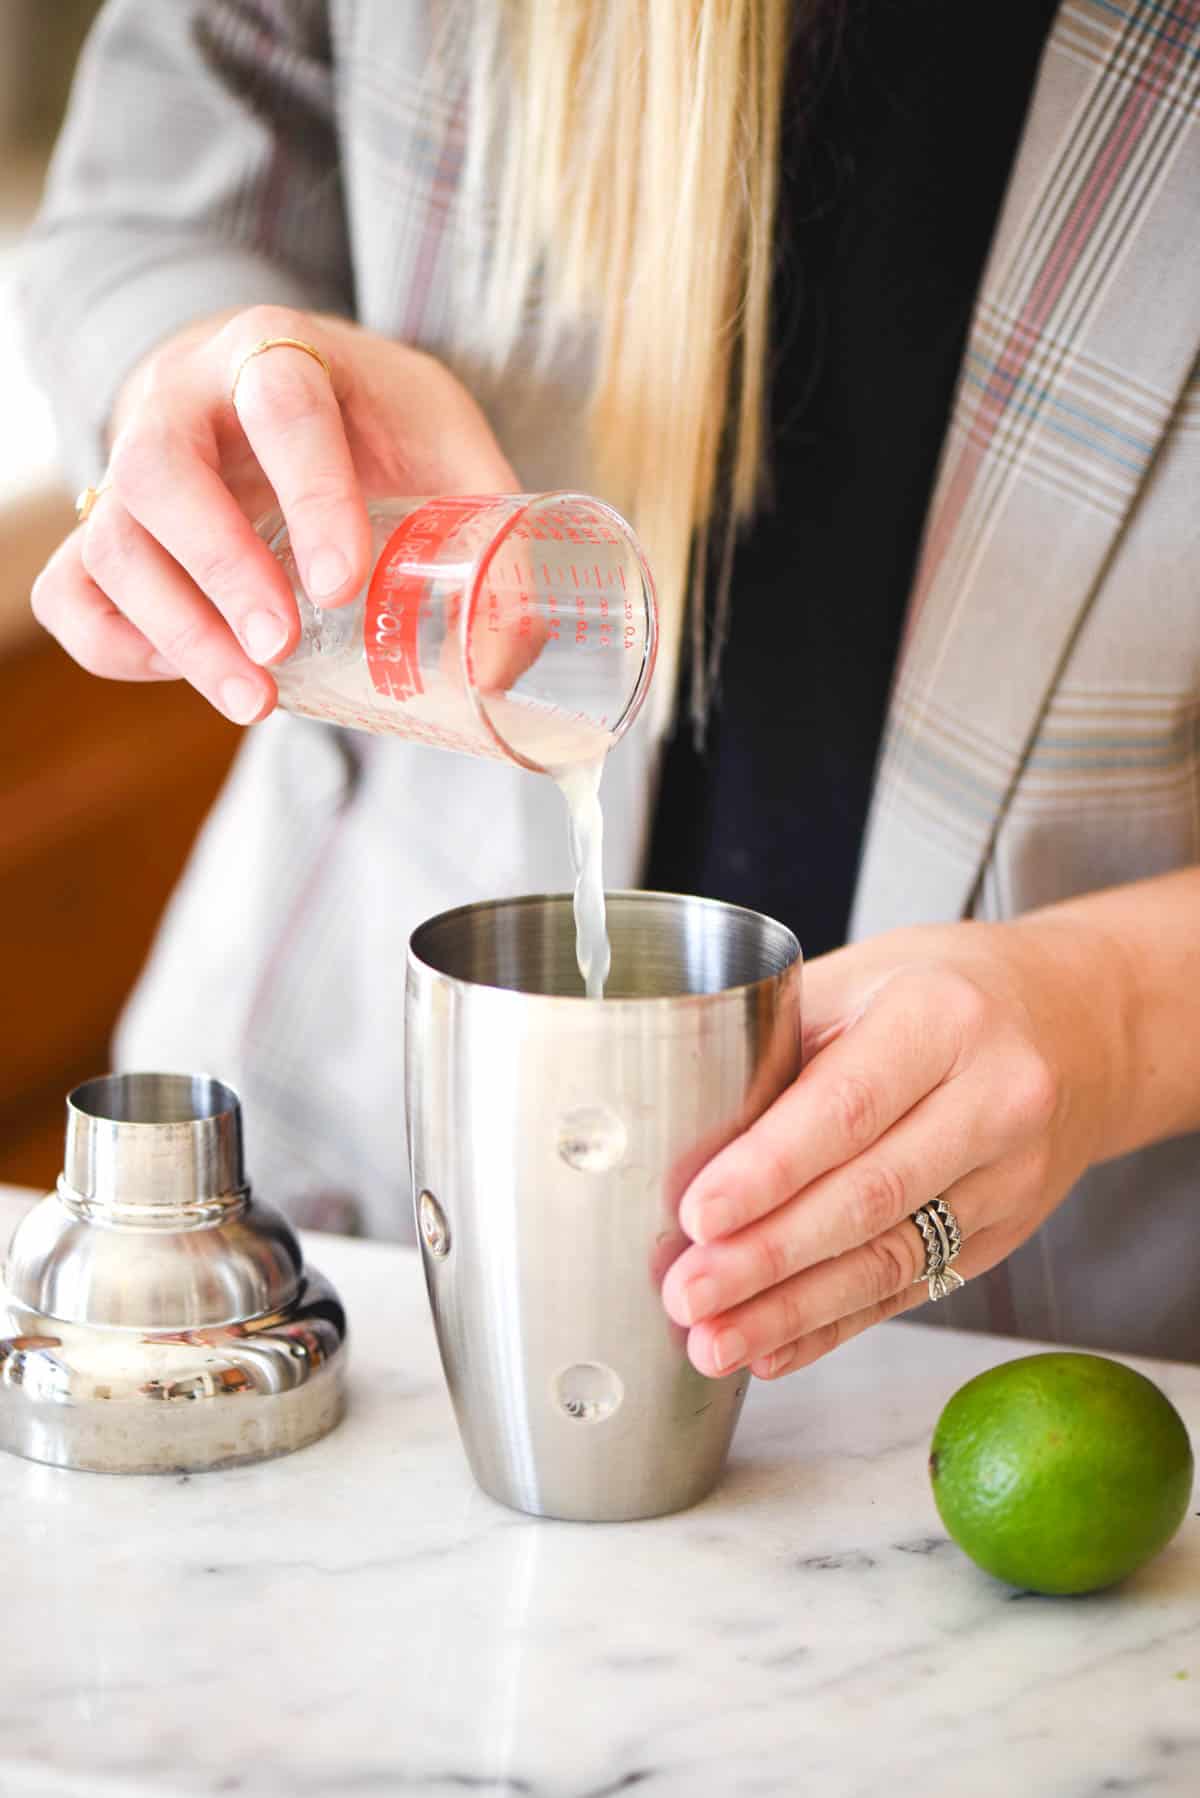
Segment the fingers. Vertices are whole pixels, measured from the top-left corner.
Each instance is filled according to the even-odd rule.
[[[803,1345],[809,1359],[815,1359],[845,1339],[850,1320],[868,1313],[876,1320],[928,1298],[926,1285],[914,1286],[925,1266],[925,1247],[917,1226],[907,1219],[861,1247],[809,1269],[691,1329],[688,1354],[700,1372],[719,1376],[745,1364],[757,1367],[788,1345]],[[966,1278],[992,1263],[979,1257],[998,1232],[987,1228],[987,1173],[978,1173],[954,1185],[946,1194],[963,1232],[965,1246],[954,1267]]]
[[[38,584],[34,611],[90,670],[119,678],[163,678],[155,651],[236,723],[253,722],[273,707],[277,689],[260,667],[285,657],[297,643],[300,624],[289,578],[250,523],[222,474],[221,439],[246,439],[281,501],[298,563],[324,597],[350,598],[361,584],[369,556],[369,527],[332,384],[321,364],[301,351],[278,346],[250,359],[238,384],[239,425],[230,396],[232,377],[248,348],[270,335],[312,336],[314,324],[274,307],[241,313],[206,343],[172,361],[158,383],[148,378],[142,398],[115,442],[103,494],[71,549],[49,565]],[[342,557],[331,579],[330,555]]]
[[[104,498],[94,508],[74,552],[44,574],[36,603],[39,617],[92,669],[122,678],[145,678],[155,648],[176,663],[179,672],[240,723],[261,716],[275,701],[275,683],[255,670],[283,659],[295,647],[300,629],[293,584],[297,578],[317,603],[342,604],[363,588],[371,558],[371,529],[359,481],[359,464],[382,491],[496,490],[516,484],[482,413],[453,377],[436,360],[340,322],[266,306],[185,331],[155,351],[125,384]],[[285,572],[246,516],[259,513],[273,490],[286,521],[296,573]],[[535,633],[518,630],[520,657],[526,667],[539,648]],[[330,367],[293,345],[265,341],[284,337],[311,344]],[[487,672],[510,681],[516,662]]]
[[[808,1064],[798,1079],[755,1124],[720,1153],[699,1174],[682,1199],[679,1222],[696,1243],[732,1234],[780,1205],[819,1176],[859,1155],[954,1070],[963,1038],[965,1000],[950,983],[921,972],[899,974],[882,986],[859,1018]]]
[[[212,351],[223,364],[242,429],[280,504],[306,594],[317,603],[333,604],[353,598],[367,577],[371,542],[370,527],[332,378],[314,357],[297,348],[277,344],[245,360],[248,351],[268,337],[295,336],[313,342],[314,324],[270,308],[257,308],[230,324]],[[204,591],[212,591],[207,581],[196,575]]]
[[[276,660],[294,646],[300,628],[295,603],[283,570],[243,514],[217,469],[215,448],[195,410],[181,409],[173,421],[138,418],[114,444],[108,479],[110,488],[94,508],[85,527],[84,559],[93,577],[123,610],[127,575],[125,553],[151,539],[157,542],[231,626],[248,657],[261,664]],[[241,660],[230,638],[230,676]]]
[[[761,1379],[774,1379],[809,1365],[877,1323],[887,1320],[929,1302],[926,1283],[920,1281],[897,1290],[890,1295],[858,1311],[846,1315],[756,1358],[750,1363],[752,1372]],[[978,1277],[997,1264],[1013,1245],[1001,1230],[991,1228],[981,1230],[954,1265],[965,1281]]]
[[[276,700],[275,683],[251,660],[219,613],[175,559],[131,516],[115,493],[106,490],[96,503],[85,527],[72,533],[51,559],[34,585],[31,601],[35,616],[82,667],[105,678],[128,680],[185,678],[232,721],[243,725],[265,716]]]
[[[176,559],[232,626],[249,657],[263,665],[278,660],[294,648],[300,626],[288,579],[221,477],[218,443],[221,420],[231,412],[280,504],[300,575],[311,598],[332,603],[353,598],[367,575],[371,532],[332,381],[322,364],[304,351],[280,343],[245,360],[249,351],[271,336],[311,339],[319,326],[282,308],[258,307],[237,315],[201,349],[155,406],[144,405],[114,443],[108,481],[130,514]]]
[[[34,616],[76,662],[91,673],[115,680],[143,681],[179,678],[176,670],[156,653],[154,645],[120,612],[88,576],[80,558],[81,536],[76,531],[61,545],[34,584],[31,601]]]
[[[247,724],[265,716],[277,698],[273,680],[244,653],[225,621],[176,560],[124,508],[115,495],[105,493],[97,503],[82,534],[81,561],[92,582],[104,595],[120,597],[120,608],[131,627],[206,698],[235,723]],[[70,630],[77,629],[81,611],[78,592],[64,596],[63,606]]]
[[[1032,1026],[1029,1007],[989,945],[986,926],[961,925],[959,964],[937,965],[913,932],[903,947],[918,953],[890,976],[865,963],[862,984],[825,1012],[820,1049],[790,1090],[758,1122],[703,1170],[684,1197],[679,1221],[694,1241],[670,1268],[662,1289],[672,1319],[690,1329],[689,1354],[700,1371],[719,1376],[745,1364],[771,1376],[812,1359],[856,1331],[921,1299],[927,1287],[911,1288],[924,1268],[925,1248],[911,1214],[945,1191],[969,1242],[959,1265],[965,1276],[991,1265],[1025,1239],[1071,1186],[1082,1163],[1055,1138],[1064,1106],[1062,1078]]]
[[[689,1326],[785,1281],[794,1274],[876,1240],[1001,1148],[990,1129],[987,1096],[979,1087],[970,1087],[949,1099],[942,1088],[925,1099],[861,1155],[821,1177],[773,1211],[729,1237],[690,1247],[671,1268],[663,1287],[664,1304],[675,1321]]]

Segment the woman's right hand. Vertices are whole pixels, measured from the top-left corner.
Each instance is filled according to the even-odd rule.
[[[266,666],[285,657],[298,641],[299,619],[287,578],[250,523],[277,503],[283,514],[306,591],[317,604],[335,606],[355,597],[370,570],[370,529],[363,495],[512,491],[518,484],[482,413],[456,378],[434,358],[339,319],[261,305],[190,327],[154,351],[129,378],[118,404],[109,469],[88,520],[64,541],[34,584],[33,613],[80,665],[105,678],[140,680],[184,677],[232,721],[244,725],[267,715],[278,696]],[[303,350],[276,346],[242,363],[248,352],[267,338],[297,337],[321,351],[332,375]]]

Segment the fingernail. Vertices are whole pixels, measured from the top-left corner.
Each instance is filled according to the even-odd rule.
[[[744,1360],[746,1355],[746,1342],[741,1332],[735,1329],[729,1329],[718,1335],[713,1344],[713,1359],[718,1372],[723,1373],[730,1370]]]
[[[342,552],[333,548],[317,550],[307,565],[306,588],[312,598],[330,597],[344,585],[349,572],[348,564]]]
[[[261,664],[269,663],[284,647],[288,633],[286,624],[277,615],[265,610],[255,610],[248,614],[241,624],[241,637],[247,652],[254,661]]]
[[[240,724],[247,724],[257,717],[262,708],[263,700],[260,690],[255,684],[241,677],[231,677],[221,683],[219,693],[222,708],[231,721]]]
[[[148,671],[154,674],[169,678],[178,678],[177,670],[167,659],[155,653],[149,659],[147,666]]]
[[[717,1293],[717,1284],[714,1278],[708,1275],[700,1275],[686,1283],[681,1294],[685,1322],[693,1324],[716,1312],[719,1308]]]

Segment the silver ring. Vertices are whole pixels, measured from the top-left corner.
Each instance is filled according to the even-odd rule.
[[[913,1283],[927,1282],[930,1302],[936,1302],[964,1285],[964,1280],[951,1265],[961,1251],[962,1235],[957,1218],[945,1198],[939,1196],[912,1214],[912,1220],[921,1235],[925,1251],[925,1265]]]

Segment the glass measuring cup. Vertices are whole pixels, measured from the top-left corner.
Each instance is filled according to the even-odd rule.
[[[328,611],[309,602],[279,513],[258,526],[290,579],[301,617],[302,639],[291,656],[273,670],[282,705],[291,712],[551,771],[598,760],[633,722],[649,684],[656,651],[656,612],[652,578],[631,527],[612,507],[588,495],[565,493],[389,499],[368,502],[375,550],[372,572],[358,599]]]

